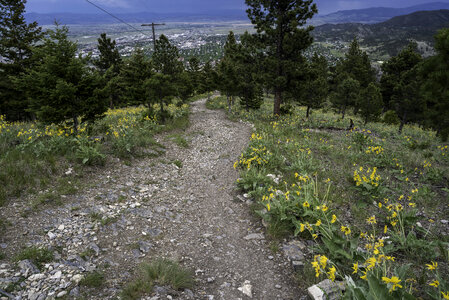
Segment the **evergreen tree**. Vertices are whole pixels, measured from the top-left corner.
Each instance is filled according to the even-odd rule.
[[[20,90],[14,83],[12,79],[32,66],[35,60],[34,51],[35,44],[43,37],[41,29],[36,22],[28,24],[25,20],[24,16],[26,0],[0,0],[0,56],[4,60],[0,62],[0,115],[5,114],[9,120],[22,120],[31,117],[26,111],[28,104],[23,94]]]
[[[107,37],[103,32],[98,40],[98,49],[100,53],[99,58],[93,62],[105,78],[107,82],[107,84],[105,88],[105,92],[109,93],[110,101],[109,106],[112,108],[119,104],[119,92],[120,88],[118,82],[116,78],[119,74],[122,61],[121,57],[116,46],[115,40],[111,41],[111,39]]]
[[[199,88],[201,93],[208,93],[208,99],[210,99],[210,92],[214,91],[217,87],[218,75],[214,68],[212,66],[211,62],[207,61],[205,65],[203,67],[200,74],[200,83]]]
[[[234,97],[238,96],[238,78],[236,62],[236,58],[238,50],[238,46],[235,37],[234,33],[230,31],[227,37],[224,49],[224,56],[220,62],[218,67],[219,73],[219,88],[222,93],[225,94],[228,100],[228,107],[230,113],[231,109],[234,102]]]
[[[257,34],[261,47],[266,55],[264,63],[266,64],[265,69],[270,71],[266,73],[265,82],[268,88],[273,88],[275,94],[274,107],[274,115],[279,115],[284,93],[288,89],[297,62],[301,60],[303,51],[309,47],[312,43],[313,39],[310,33],[314,27],[304,27],[307,20],[312,18],[317,11],[316,5],[310,0],[277,0],[273,1],[267,0],[244,0],[249,7],[247,12],[250,19],[257,29]]]
[[[387,107],[395,110],[400,120],[399,132],[402,132],[403,126],[410,121],[418,121],[422,118],[425,105],[420,90],[421,83],[418,78],[419,72],[419,65],[422,61],[422,57],[416,50],[416,44],[411,44],[400,52],[397,56],[393,57],[382,66],[383,74],[381,81],[382,93],[385,98],[383,100]]]
[[[348,52],[337,68],[339,73],[350,77],[355,80],[359,81],[361,88],[367,88],[370,83],[375,82],[375,72],[371,65],[369,58],[366,52],[362,51],[356,37],[351,44]]]
[[[396,56],[393,57],[382,65],[382,70],[383,74],[380,82],[381,84],[381,90],[384,103],[385,109],[394,109],[394,104],[392,99],[395,95],[394,90],[396,85],[400,83],[403,73],[411,70],[422,61],[421,55],[417,52],[417,43],[411,43]],[[396,94],[396,99],[398,96]]]
[[[443,141],[447,141],[449,134],[449,51],[449,28],[446,28],[439,31],[435,38],[436,39],[435,48],[437,52],[437,55],[426,60],[423,65],[421,73],[423,78],[423,84],[422,88],[427,101],[428,115],[428,119],[431,125],[437,132]]]
[[[190,76],[190,80],[193,87],[194,93],[198,91],[200,88],[200,74],[201,72],[200,63],[197,57],[191,57],[188,62],[187,74]]]
[[[27,73],[23,75],[15,82],[23,87],[30,102],[30,109],[40,121],[46,124],[63,122],[72,119],[74,132],[77,133],[80,116],[82,121],[92,121],[102,116],[106,109],[106,102],[104,97],[101,93],[101,88],[104,84],[100,76],[88,68],[86,59],[76,57],[77,45],[73,42],[69,41],[67,35],[68,27],[57,27],[55,31],[49,31],[42,47],[36,52],[42,60]]]
[[[346,112],[348,107],[352,106],[358,101],[360,94],[359,89],[360,91],[360,82],[349,77],[339,82],[341,82],[337,87],[336,92],[332,96],[332,102],[334,107],[337,108],[342,115],[342,119],[344,119]]]
[[[158,41],[156,41],[156,47],[152,57],[152,65],[156,74],[163,75],[155,77],[154,80],[148,81],[146,85],[150,88],[149,92],[150,94],[150,101],[158,102],[161,107],[161,119],[163,123],[166,118],[166,114],[164,110],[164,105],[169,103],[177,94],[176,85],[180,80],[179,78],[183,71],[183,64],[180,62],[179,51],[176,46],[172,45],[165,35],[161,35]],[[154,98],[159,96],[157,95],[163,95],[162,98]],[[160,87],[155,87],[159,81]],[[153,91],[151,89],[153,88],[157,88],[157,90]],[[166,90],[159,90],[163,88]]]
[[[145,81],[152,76],[151,65],[150,61],[144,54],[143,50],[136,48],[130,58],[123,62],[120,74],[117,80],[120,88],[122,91],[122,97],[124,100],[126,105],[137,105],[148,102],[147,95],[148,97],[148,92],[144,85]]]
[[[169,75],[161,73],[156,73],[146,80],[144,85],[148,92],[148,104],[150,108],[152,103],[159,103],[161,109],[159,117],[163,123],[168,118],[167,113],[164,109],[164,104],[170,103],[174,97],[177,93],[176,88],[172,81],[172,77]]]
[[[98,49],[100,53],[99,57],[94,63],[101,72],[101,73],[105,73],[109,69],[112,67],[115,74],[119,74],[120,67],[122,60],[117,48],[116,47],[116,42],[114,39],[112,42],[111,38],[107,38],[106,33],[102,33],[98,41]]]
[[[195,86],[196,76],[191,76],[193,75],[192,73],[188,71],[183,71],[179,76],[177,84],[177,93],[179,97],[182,101],[182,103],[186,103],[188,99],[194,95],[195,91]]]
[[[308,119],[312,108],[313,109],[318,109],[322,106],[328,94],[328,64],[326,59],[324,56],[320,56],[315,52],[310,62],[304,63],[302,68],[297,68],[297,74],[294,79],[293,83],[294,83],[291,93],[291,97],[303,105],[307,107],[306,116]]]
[[[263,101],[263,89],[260,76],[260,59],[256,48],[254,45],[254,38],[247,32],[241,37],[241,43],[237,48],[234,57],[234,62],[237,78],[237,94],[241,99],[241,103],[249,112],[249,109],[259,109]]]
[[[382,111],[383,103],[382,99],[382,95],[379,88],[374,83],[370,83],[367,88],[362,91],[362,95],[359,99],[359,105],[360,109],[359,112],[363,119],[364,119],[365,125],[370,121],[376,120],[380,115]]]

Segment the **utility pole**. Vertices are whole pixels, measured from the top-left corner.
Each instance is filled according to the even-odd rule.
[[[157,24],[153,22],[154,23],[148,24],[143,24],[140,26],[150,26],[152,27],[153,39],[154,46],[154,50],[155,52],[156,44],[155,27],[156,26],[161,26],[165,25],[165,23]]]

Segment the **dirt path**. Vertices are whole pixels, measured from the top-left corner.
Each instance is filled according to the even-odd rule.
[[[51,245],[56,252],[55,262],[45,265],[41,271],[44,276],[28,277],[22,284],[25,289],[16,293],[26,299],[43,299],[60,295],[84,295],[92,299],[108,299],[117,296],[124,285],[131,280],[138,265],[156,258],[165,257],[178,260],[183,265],[195,271],[196,284],[192,290],[176,293],[164,287],[158,288],[154,299],[249,299],[238,289],[248,280],[252,288],[253,299],[298,299],[302,294],[297,288],[289,265],[281,255],[271,253],[260,222],[251,215],[247,204],[236,199],[235,182],[238,175],[232,164],[247,145],[251,130],[249,124],[228,121],[223,111],[213,111],[205,109],[205,99],[193,103],[189,128],[181,135],[189,142],[187,149],[176,145],[168,135],[160,137],[160,142],[168,147],[164,157],[135,161],[131,166],[118,164],[116,168],[105,171],[92,180],[93,184],[81,193],[64,199],[66,205],[56,208],[51,208],[32,214],[26,218],[13,219],[14,211],[21,210],[20,205],[8,205],[1,214],[14,224],[0,240],[5,253],[13,253],[25,244]],[[106,281],[102,287],[95,289],[77,285],[80,276],[95,268],[104,271]],[[26,272],[3,260],[0,264],[0,279],[13,280],[17,272]]]

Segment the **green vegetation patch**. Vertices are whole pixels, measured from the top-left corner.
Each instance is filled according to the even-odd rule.
[[[160,259],[150,264],[143,264],[140,268],[138,278],[125,287],[122,293],[122,299],[139,299],[144,295],[151,292],[154,285],[169,286],[176,290],[191,288],[194,283],[193,277],[191,272],[181,267],[178,263],[165,259]]]
[[[41,269],[43,264],[51,262],[53,259],[53,253],[50,249],[42,247],[33,246],[24,249],[15,256],[14,259],[15,261],[19,261],[27,259],[31,260],[39,269]]]

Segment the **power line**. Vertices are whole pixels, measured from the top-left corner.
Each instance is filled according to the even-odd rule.
[[[138,31],[151,38],[151,36],[146,34],[144,31],[140,30],[132,25],[123,20],[109,12],[101,7],[94,3],[89,0],[84,0],[87,2],[104,12],[112,17],[125,24],[129,26],[135,30]]]

